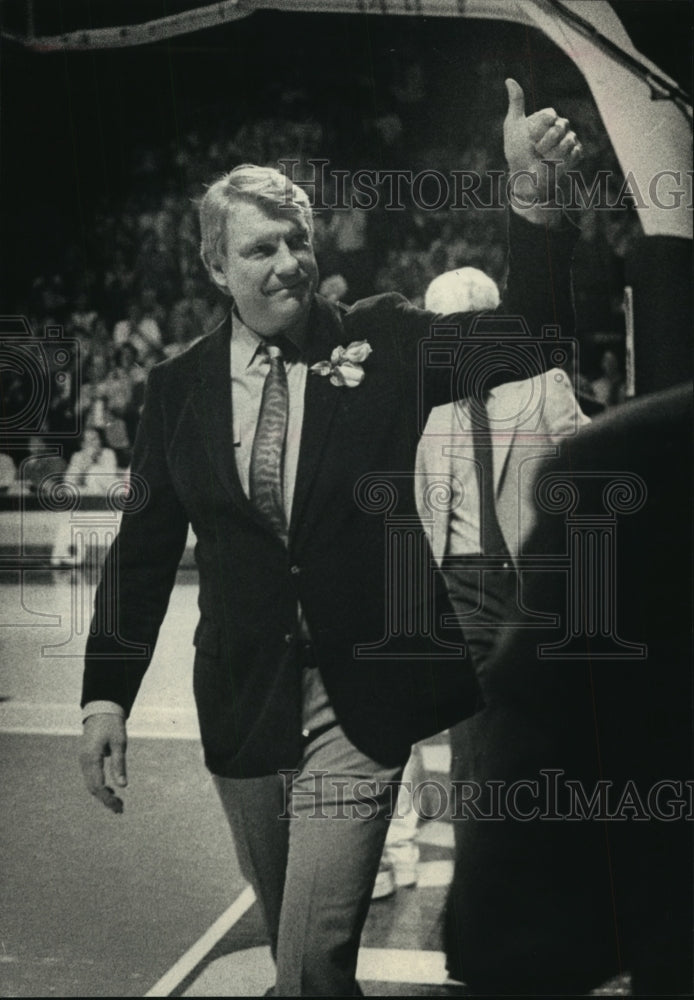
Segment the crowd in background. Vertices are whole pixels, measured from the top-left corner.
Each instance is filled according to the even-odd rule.
[[[35,274],[15,304],[37,338],[53,327],[62,327],[69,350],[46,349],[50,391],[46,392],[44,421],[24,443],[11,449],[15,473],[5,457],[0,465],[3,484],[17,491],[35,489],[47,461],[58,475],[74,476],[74,458],[85,449],[80,432],[93,430],[87,450],[106,450],[115,475],[123,475],[129,463],[149,368],[175,355],[225,321],[229,305],[211,284],[200,261],[196,202],[208,182],[243,161],[274,165],[278,159],[295,160],[294,179],[310,181],[316,203],[315,245],[325,296],[350,303],[368,294],[398,290],[418,306],[432,277],[460,266],[475,266],[503,285],[507,226],[505,210],[427,208],[410,200],[404,187],[405,210],[388,210],[385,190],[373,208],[359,208],[347,179],[351,170],[377,163],[380,169],[476,171],[483,175],[504,170],[500,120],[485,111],[485,74],[493,71],[481,60],[477,102],[471,101],[465,131],[439,137],[439,143],[415,144],[426,108],[427,83],[416,60],[390,84],[391,104],[361,122],[348,152],[341,127],[319,112],[305,92],[284,91],[277,102],[277,117],[249,117],[232,130],[203,120],[172,145],[145,143],[134,149],[122,198],[96,203],[80,241],[65,244],[61,273]],[[623,399],[620,292],[599,293],[607,273],[619,290],[621,263],[637,228],[633,211],[585,212],[576,264],[577,309],[587,348],[583,354],[583,390],[596,396],[596,405],[611,405]],[[582,137],[586,155],[584,174],[615,159],[590,100],[574,98],[564,108]],[[22,370],[3,371],[4,417],[22,414],[37,386]],[[324,186],[316,182],[319,174],[310,159],[329,160]]]

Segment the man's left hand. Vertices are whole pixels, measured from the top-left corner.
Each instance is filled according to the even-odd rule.
[[[578,165],[582,155],[581,145],[566,118],[559,118],[554,108],[546,108],[526,117],[524,92],[516,81],[510,78],[505,81],[509,100],[508,110],[504,123],[504,149],[508,167],[512,194],[533,202],[555,202],[557,198],[556,184],[568,170]]]

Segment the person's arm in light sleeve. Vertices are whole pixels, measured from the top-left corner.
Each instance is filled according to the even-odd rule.
[[[553,443],[559,444],[566,438],[572,437],[583,427],[591,423],[590,419],[581,408],[568,375],[563,371],[556,369],[547,372],[546,377],[547,391],[544,398],[543,405],[545,407],[544,420]]]

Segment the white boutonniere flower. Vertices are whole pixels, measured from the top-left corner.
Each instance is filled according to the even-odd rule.
[[[362,364],[372,352],[372,348],[366,340],[352,342],[345,347],[339,346],[334,349],[329,361],[321,361],[311,366],[309,370],[311,373],[323,376],[330,376],[330,383],[335,386],[356,387],[363,381],[365,374]]]

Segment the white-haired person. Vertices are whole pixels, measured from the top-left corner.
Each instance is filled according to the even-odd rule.
[[[452,603],[464,630],[470,656],[477,670],[482,670],[512,623],[519,621],[517,565],[538,515],[534,492],[541,463],[558,454],[559,445],[591,420],[582,412],[566,370],[555,368],[529,378],[494,386],[479,399],[461,400],[431,410],[417,453],[415,486],[420,515],[432,545],[433,556],[443,570]],[[425,307],[438,313],[457,309],[496,310],[500,300],[498,286],[489,276],[476,268],[465,267],[440,275],[432,281],[425,295]],[[479,741],[478,721],[482,716],[456,724],[450,729],[452,787],[470,780]],[[455,978],[461,979],[455,882],[447,903],[444,939],[449,972]],[[453,823],[457,860],[462,849],[462,821]]]
[[[429,335],[433,315],[390,293],[341,307],[319,296],[310,204],[306,193],[272,169],[243,164],[212,185],[201,202],[202,257],[212,281],[229,298],[229,320],[185,352],[151,369],[130,474],[144,483],[141,500],[123,514],[119,536],[109,553],[87,646],[82,704],[85,717],[81,762],[87,787],[107,808],[120,812],[123,802],[105,782],[104,759],[109,756],[114,784],[125,786],[126,721],[158,637],[190,526],[196,535],[200,618],[195,634],[194,688],[205,755],[233,832],[242,871],[254,887],[276,962],[277,996],[359,996],[355,975],[358,949],[392,809],[392,794],[413,744],[473,712],[479,698],[474,669],[459,657],[465,636],[455,627],[442,637],[403,624],[427,616],[431,570],[414,563],[395,624],[393,585],[380,482],[393,483],[415,544],[424,548],[411,482],[416,452],[420,389],[426,389],[430,407],[452,399],[451,370],[420,364],[420,345]],[[503,127],[508,167],[521,178],[510,216],[510,267],[504,307],[538,329],[559,309],[562,322],[571,325],[570,262],[577,231],[547,197],[544,161],[551,156],[564,169],[581,156],[575,135],[551,108],[525,117],[522,89],[508,80],[509,110]],[[442,580],[433,583],[437,612],[453,614]],[[449,318],[464,339],[472,326],[472,315],[458,312]],[[128,656],[132,642],[149,655]],[[104,912],[114,890],[105,887]]]
[[[417,450],[415,487],[418,509],[436,561],[443,569],[453,602],[468,619],[464,634],[473,654],[485,655],[496,640],[494,614],[501,614],[508,589],[512,601],[515,593],[515,563],[536,520],[535,475],[543,458],[555,454],[560,443],[589,421],[577,401],[569,373],[557,367],[530,377],[492,386],[479,398],[463,399],[432,409]],[[444,314],[462,310],[491,313],[500,305],[500,292],[494,280],[476,267],[462,267],[434,277],[425,294],[425,309]],[[479,615],[471,616],[480,596],[479,568],[469,560],[478,556],[503,557],[503,571],[484,571],[488,590]],[[448,502],[432,501],[438,484],[448,496]]]
[[[459,311],[460,303],[464,303],[466,310],[477,312],[495,310],[502,301],[497,283],[482,270],[468,265],[441,274],[434,278],[427,287],[424,298],[424,307],[434,313],[447,314]]]
[[[423,525],[430,537],[434,557],[439,565],[445,563],[444,571],[456,612],[471,619],[481,600],[481,610],[464,630],[471,653],[477,659],[487,655],[495,643],[507,600],[512,602],[517,580],[511,571],[501,573],[502,591],[494,591],[500,575],[486,572],[487,581],[496,581],[483,596],[485,577],[479,577],[479,563],[469,561],[484,554],[481,524],[501,516],[507,545],[513,550],[508,569],[521,548],[521,534],[527,536],[534,519],[532,470],[536,469],[539,458],[554,451],[554,446],[588,420],[579,407],[566,372],[556,369],[529,380],[503,384],[491,390],[486,401],[486,420],[493,423],[490,451],[492,474],[498,490],[486,483],[485,510],[481,507],[480,466],[473,446],[480,429],[470,402],[462,400],[432,410],[417,451],[415,489]],[[391,821],[373,893],[374,900],[391,896],[396,888],[416,885],[419,850],[417,842],[417,784],[424,776],[421,749],[415,745],[404,771],[395,813]],[[466,266],[440,274],[431,281],[424,296],[424,307],[432,313],[446,315],[462,311],[486,312],[496,310],[502,301],[496,282],[479,268]],[[460,731],[454,728],[452,734],[453,777],[465,779],[466,758],[458,745]],[[437,484],[449,499],[448,505],[428,500],[437,494]],[[524,449],[511,451],[517,435],[523,439]],[[536,414],[527,405],[543,395]],[[528,457],[534,465],[522,464]]]

